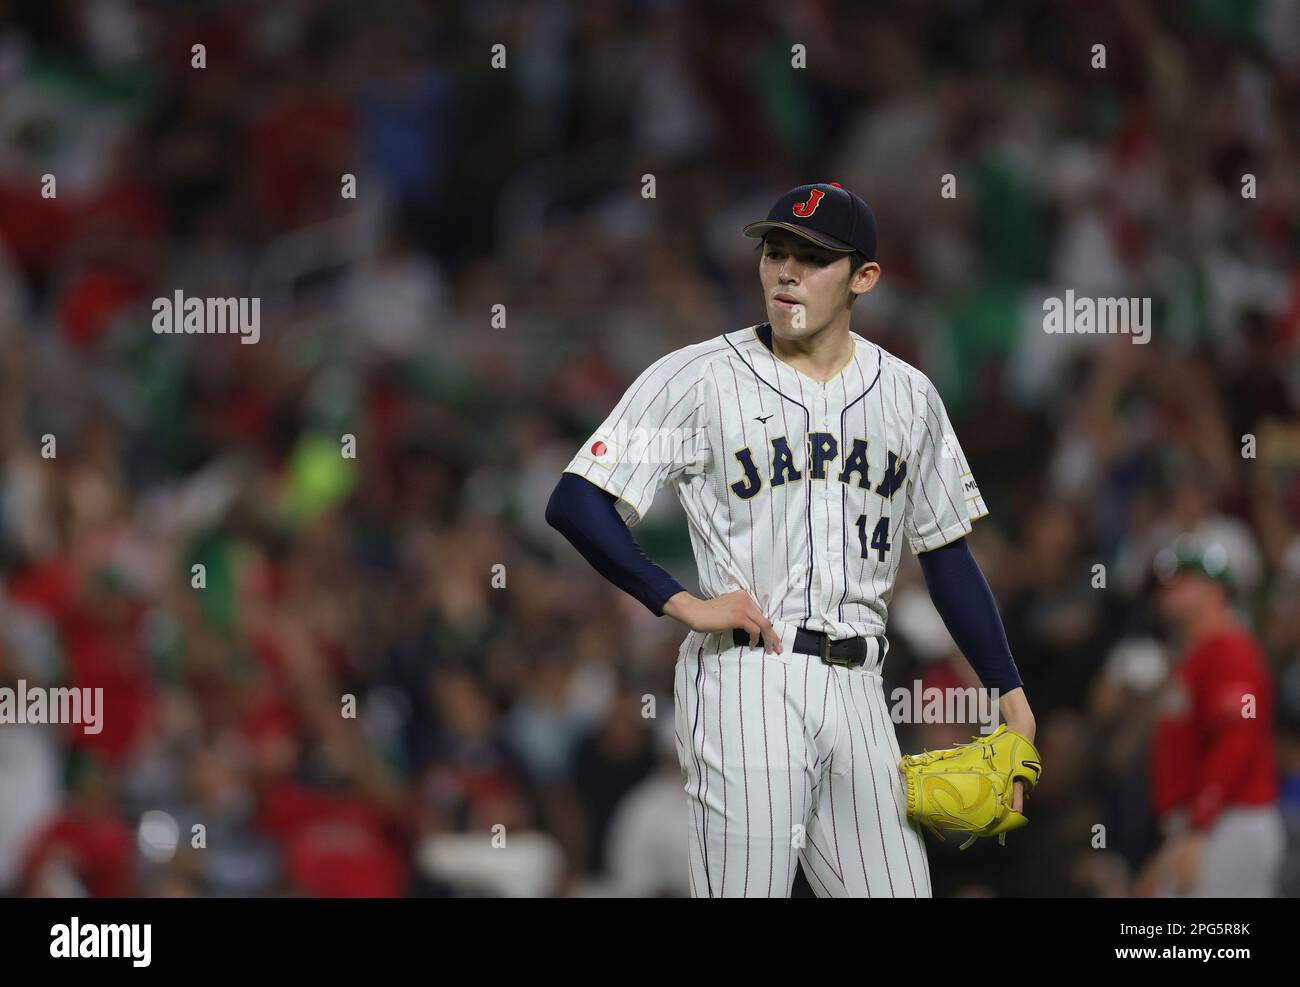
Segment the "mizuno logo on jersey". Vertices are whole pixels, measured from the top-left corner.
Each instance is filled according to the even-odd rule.
[[[839,445],[835,436],[827,432],[809,432],[806,436],[803,460],[804,469],[800,470],[787,436],[778,436],[771,439],[767,482],[772,488],[803,479],[805,470],[809,472],[811,479],[824,480],[828,478],[828,466],[839,457]],[[903,487],[907,473],[907,463],[890,449],[887,454],[887,463],[873,489],[871,482],[867,440],[856,437],[835,479],[845,484],[855,483],[860,489],[871,490],[888,500]],[[746,447],[733,453],[744,472],[744,477],[730,485],[732,491],[742,499],[750,499],[763,488],[763,479],[750,448]]]

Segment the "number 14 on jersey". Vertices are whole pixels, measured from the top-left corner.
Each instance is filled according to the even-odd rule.
[[[864,514],[858,518],[856,523],[858,530],[862,558],[867,558],[869,549],[877,551],[879,561],[885,561],[891,546],[888,539],[890,519],[883,516],[879,519],[871,535],[869,544],[866,529],[868,517]]]

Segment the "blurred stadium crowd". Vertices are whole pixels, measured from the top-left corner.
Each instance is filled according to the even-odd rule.
[[[640,369],[670,349],[764,319],[752,245],[739,232],[789,186],[839,180],[873,204],[881,232],[882,285],[855,312],[855,330],[926,371],[939,385],[992,512],[971,539],[1001,606],[1050,768],[1009,845],[964,854],[930,843],[940,894],[1126,895],[1156,842],[1145,767],[1153,699],[1175,653],[1150,601],[1150,558],[1179,531],[1200,531],[1227,545],[1240,615],[1265,646],[1275,678],[1282,801],[1293,829],[1287,888],[1300,894],[1300,24],[1288,0],[1013,5],[957,0],[929,4],[598,2],[53,2],[5,5],[0,20],[0,682],[104,688],[104,731],[0,724],[0,894],[189,895],[686,894],[684,800],[673,748],[671,666],[683,630],[606,586],[541,518],[558,472]],[[970,683],[910,561],[893,596],[887,688]],[[1044,334],[1041,301],[1065,292],[1154,299],[1153,340]],[[149,303],[180,288],[189,296],[260,296],[262,339],[154,335]],[[666,492],[636,532],[646,550],[693,586],[687,531]],[[967,739],[966,725],[900,725],[903,749]],[[808,68],[789,68],[793,43],[807,45]],[[1108,850],[1090,848],[1094,825],[1108,826]]]

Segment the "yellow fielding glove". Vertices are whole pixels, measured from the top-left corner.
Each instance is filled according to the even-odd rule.
[[[994,732],[953,748],[903,756],[899,766],[906,780],[908,817],[923,824],[942,841],[942,830],[969,833],[969,839],[959,847],[964,850],[980,838],[997,836],[1000,845],[1005,845],[1006,833],[1028,824],[1026,816],[1013,809],[1015,779],[1023,780],[1025,798],[1036,785],[1041,773],[1041,757],[1030,740],[1001,724]]]

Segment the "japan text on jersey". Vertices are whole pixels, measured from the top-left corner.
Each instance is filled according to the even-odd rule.
[[[670,481],[687,515],[703,596],[710,597],[745,588],[774,623],[791,623],[835,637],[883,635],[904,536],[913,553],[932,550],[965,535],[987,510],[937,391],[925,374],[853,332],[854,357],[832,379],[818,383],[777,358],[771,350],[771,328],[765,322],[671,352],[644,371],[566,468],[618,497],[619,514],[632,526],[645,514],[660,488]]]

